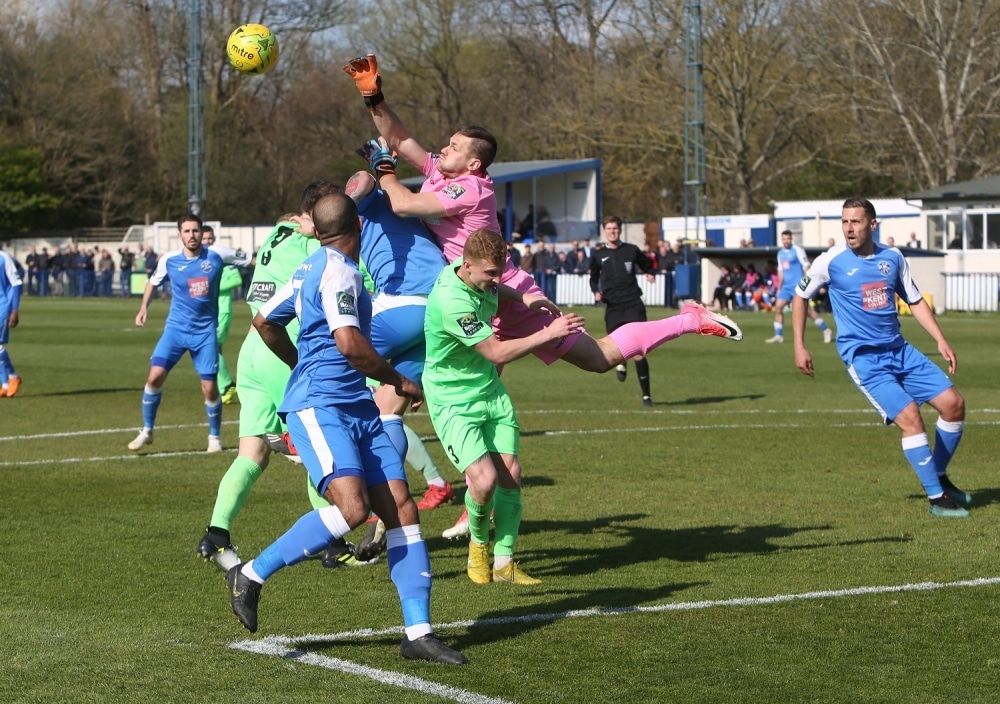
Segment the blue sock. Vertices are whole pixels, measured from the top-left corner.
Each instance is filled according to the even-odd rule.
[[[945,421],[939,418],[936,424],[936,439],[933,453],[934,461],[939,475],[945,475],[949,464],[964,432],[964,421]]]
[[[783,323],[779,323],[775,322],[773,326],[775,335],[778,336],[783,336]]]
[[[13,370],[8,353],[4,347],[0,344],[0,383],[6,383],[8,378]]]
[[[16,373],[8,353],[3,345],[0,345],[0,375],[2,375],[2,380],[5,381],[11,376],[16,376]]]
[[[291,528],[265,549],[254,560],[254,569],[261,578],[265,580],[283,567],[296,564],[321,553],[335,537],[341,537],[349,532],[350,528],[334,505],[322,509],[314,510],[302,516]]]
[[[147,385],[144,389],[142,400],[142,412],[144,427],[151,429],[154,427],[158,409],[162,395],[162,389],[153,389]]]
[[[817,317],[814,321],[814,323],[820,330],[825,332],[828,328],[824,321],[821,317]]]
[[[221,398],[217,398],[214,404],[205,403],[209,426],[209,435],[215,437],[219,437],[221,433],[222,415],[222,407]]]
[[[408,443],[401,416],[397,415],[380,415],[384,427],[393,445],[399,454],[401,459],[405,460],[408,448]]]
[[[430,621],[430,595],[431,587],[430,562],[426,544],[422,537],[420,524],[387,530],[387,557],[391,580],[396,586],[400,601],[408,637],[413,639],[430,631],[429,627],[415,636],[409,627],[428,625]]]
[[[904,454],[916,473],[927,494],[928,498],[936,498],[942,495],[943,491],[938,476],[937,468],[930,450],[926,433],[902,438],[902,446]]]

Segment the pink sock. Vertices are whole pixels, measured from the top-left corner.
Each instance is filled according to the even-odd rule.
[[[623,356],[626,360],[638,355],[644,355],[668,341],[676,338],[686,333],[695,332],[698,328],[698,321],[695,316],[679,314],[659,321],[630,323],[616,329],[608,335],[618,346]]]

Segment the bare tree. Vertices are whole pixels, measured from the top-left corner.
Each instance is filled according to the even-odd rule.
[[[802,138],[809,122],[825,104],[810,86],[814,79],[796,56],[798,48],[794,39],[799,29],[794,6],[785,0],[717,0],[708,4],[704,19],[704,58],[708,168],[723,180],[716,192],[723,196],[722,208],[741,213],[750,213],[756,198],[769,184],[808,163],[821,151],[821,145]]]
[[[911,188],[924,188],[993,173],[1000,162],[998,132],[1000,85],[1000,4],[995,0],[890,0],[876,4],[861,0],[847,0],[835,3],[839,17],[833,14],[834,6],[824,2],[812,5],[816,20],[815,62],[825,67],[840,100],[852,108],[854,121],[874,146],[872,168],[881,171],[905,170],[903,175]]]

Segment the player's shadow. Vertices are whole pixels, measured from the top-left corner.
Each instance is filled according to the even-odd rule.
[[[43,393],[32,393],[31,397],[57,397],[86,395],[101,394],[109,394],[125,392],[135,392],[136,387],[124,387],[118,388],[79,389],[68,391],[55,391]]]
[[[521,482],[522,488],[546,487],[555,486],[556,482],[552,477],[536,475],[532,475],[526,476],[522,475]]]
[[[736,400],[756,401],[765,397],[765,394],[747,394],[743,395],[717,396],[693,397],[683,400],[678,400],[662,402],[655,402],[655,405],[678,406],[699,405],[716,404]]]
[[[855,541],[817,541],[796,545],[784,545],[773,542],[799,533],[831,530],[831,525],[805,526],[790,526],[778,524],[752,525],[717,525],[678,529],[668,529],[633,524],[646,515],[637,514],[600,518],[588,521],[570,522],[527,520],[521,524],[521,536],[536,533],[552,536],[562,532],[589,534],[598,533],[618,537],[608,546],[605,541],[588,541],[588,545],[560,548],[557,540],[546,540],[543,548],[527,549],[518,555],[533,563],[533,575],[543,578],[546,574],[563,576],[588,575],[600,570],[613,570],[644,562],[656,562],[664,559],[681,562],[704,562],[715,559],[727,559],[740,555],[763,555],[781,552],[821,549],[859,544],[909,542],[909,538],[893,536]]]
[[[545,577],[592,576],[598,572],[634,568],[637,564],[665,560],[692,562],[732,559],[740,555],[765,555],[784,552],[880,543],[904,543],[912,539],[898,536],[848,541],[814,541],[797,545],[781,545],[774,541],[808,531],[829,531],[831,525],[797,526],[770,524],[743,526],[732,524],[673,529],[635,525],[636,521],[647,518],[646,514],[625,514],[584,521],[524,521],[520,534],[538,533],[547,535],[546,547],[522,550],[518,556],[531,565],[530,574],[543,580],[543,584],[532,589],[545,590]],[[477,625],[490,624],[490,629],[472,628],[463,636],[448,642],[459,649],[518,636],[559,619],[574,616],[573,611],[586,610],[616,614],[639,610],[642,604],[661,601],[676,593],[702,583],[670,583],[645,588],[627,586],[571,592],[562,599],[483,613],[475,620]],[[618,540],[592,540],[583,546],[559,547],[559,532],[586,535],[599,534],[617,536]],[[464,570],[435,573],[439,578],[464,577]]]
[[[703,581],[683,583],[665,584],[647,588],[631,587],[612,587],[601,589],[573,590],[560,590],[561,598],[543,603],[532,601],[520,606],[505,606],[501,609],[484,612],[475,618],[473,626],[459,637],[440,632],[448,646],[461,650],[477,645],[494,643],[519,636],[562,619],[585,616],[591,611],[597,614],[618,615],[641,611],[641,605],[661,602],[679,592],[704,585]],[[342,648],[353,643],[357,645],[376,644],[389,648],[397,646],[401,636],[394,634],[388,634],[373,638],[359,636],[356,641],[352,638],[312,641],[309,648]]]
[[[972,497],[972,503],[966,507],[971,513],[988,506],[996,504],[1000,504],[1000,488],[985,488],[972,490],[963,487]],[[906,498],[917,500],[927,501],[926,495],[922,493],[912,493]]]
[[[546,576],[568,576],[591,575],[598,571],[632,567],[640,563],[668,560],[680,562],[706,562],[710,560],[730,559],[740,555],[765,555],[774,553],[868,544],[909,542],[911,538],[895,536],[847,541],[816,541],[795,545],[782,545],[774,541],[808,531],[826,531],[833,528],[829,525],[807,526],[791,526],[776,524],[749,526],[731,524],[678,529],[670,529],[634,524],[639,520],[647,518],[647,514],[625,514],[579,521],[524,520],[521,525],[520,536],[536,533],[545,536],[544,541],[530,541],[546,547],[528,548],[518,552],[519,558],[532,565],[531,574],[544,580]],[[559,547],[559,533],[611,536],[611,540],[592,540],[583,545]],[[448,541],[431,538],[429,544],[431,551],[446,549]],[[464,570],[437,570],[436,574],[444,578],[464,575]]]
[[[482,612],[475,620],[475,626],[459,637],[449,638],[449,644],[460,650],[479,645],[490,644],[517,637],[563,619],[585,617],[591,615],[617,615],[640,612],[651,608],[642,606],[656,604],[690,588],[704,586],[705,582],[687,582],[661,585],[647,588],[627,587],[612,587],[600,589],[561,591],[562,598],[552,601],[547,601],[542,605],[529,603],[522,606],[506,606],[500,610]]]

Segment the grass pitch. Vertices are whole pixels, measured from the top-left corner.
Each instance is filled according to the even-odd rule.
[[[548,368],[531,358],[508,366],[504,375],[522,420],[525,512],[517,558],[542,586],[472,585],[464,575],[466,544],[440,538],[462,510],[450,505],[421,515],[435,573],[432,614],[441,636],[471,658],[466,668],[439,667],[398,657],[400,609],[384,563],[364,569],[325,570],[314,561],[280,572],[262,590],[259,633],[251,638],[231,615],[222,573],[196,558],[194,548],[211,516],[217,484],[235,454],[204,455],[207,430],[197,379],[186,358],[165,384],[155,444],[138,457],[124,449],[139,427],[141,389],[167,306],[157,301],[146,329],[132,325],[138,301],[27,300],[8,348],[25,383],[16,399],[0,399],[0,700],[12,702],[522,702],[993,702],[1000,691],[998,545],[1000,382],[996,360],[1000,331],[997,316],[948,314],[939,320],[960,358],[956,384],[967,400],[967,428],[950,474],[976,497],[969,520],[930,518],[919,484],[901,454],[898,430],[883,427],[816,330],[807,331],[818,377],[809,380],[793,366],[791,344],[769,345],[770,315],[735,314],[747,338],[739,344],[687,335],[650,355],[654,408],[642,408],[633,365],[624,384],[559,363]],[[243,556],[255,555],[308,509],[303,470],[275,457],[233,530]],[[426,412],[409,419],[456,490],[464,486],[434,439]],[[940,363],[934,343],[911,318],[903,329],[912,342]],[[224,445],[236,448],[237,407],[225,407]],[[243,330],[236,324],[225,352],[233,369]],[[592,331],[604,332],[600,309],[585,308]],[[235,320],[248,321],[246,307],[236,304]],[[421,478],[410,475],[416,495],[424,489]]]

